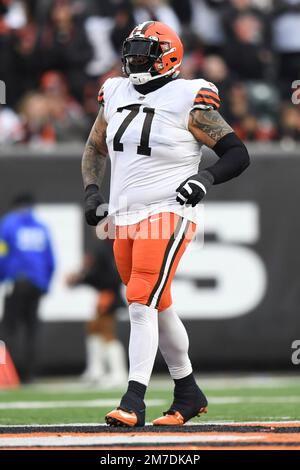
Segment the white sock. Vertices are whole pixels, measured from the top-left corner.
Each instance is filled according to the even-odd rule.
[[[130,324],[131,326],[129,346],[129,363],[130,367],[129,374],[129,381],[133,380],[148,386],[152,371],[155,358],[157,353],[158,345],[158,314],[156,309],[137,303],[132,303],[129,307]]]
[[[159,337],[159,348],[169,369],[170,374],[173,379],[181,379],[192,373],[192,365],[188,355],[189,341],[186,330],[182,322],[171,305],[169,308],[158,313]]]
[[[97,379],[101,377],[105,372],[104,367],[104,358],[105,344],[103,340],[99,334],[89,334],[86,339],[86,345],[87,363],[86,368],[84,372],[84,376],[88,379],[88,378],[93,379]]]
[[[123,346],[119,340],[116,339],[105,343],[105,351],[106,361],[108,368],[108,373],[111,378],[121,382],[126,382],[127,378],[127,367],[126,363],[125,352]]]

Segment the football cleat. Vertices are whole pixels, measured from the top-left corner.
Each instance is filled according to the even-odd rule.
[[[152,424],[158,426],[180,426],[184,425],[187,421],[181,414],[180,412],[174,410],[170,410],[166,412],[165,411],[163,416],[154,420]],[[196,416],[200,416],[200,414],[205,413],[207,413],[208,409],[208,407],[204,407],[202,408],[201,408]],[[190,419],[195,416],[192,416]]]
[[[181,426],[194,417],[199,416],[204,413],[207,413],[208,409],[208,403],[206,397],[198,386],[192,390],[187,390],[186,392],[175,390],[174,396],[174,400],[169,410],[163,413],[163,416],[158,418],[154,420],[152,424],[156,426]]]
[[[107,425],[115,427],[134,427],[138,425],[138,419],[136,413],[132,411],[127,411],[120,408],[117,408],[108,413],[105,417],[105,422],[106,420]]]
[[[146,409],[144,401],[136,394],[132,391],[127,391],[123,396],[121,400],[120,406],[108,413],[105,418],[106,422],[109,426],[136,427],[145,425],[145,413]]]
[[[106,424],[113,427],[136,427],[145,425],[145,408],[139,411],[135,411],[126,409],[122,407],[118,407],[107,414],[105,417]]]

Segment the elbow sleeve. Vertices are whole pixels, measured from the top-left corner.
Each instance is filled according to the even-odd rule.
[[[220,184],[240,175],[250,164],[250,160],[247,148],[242,141],[238,138],[234,132],[226,135],[217,142],[213,149],[219,158],[218,162],[206,169],[214,176],[214,184]]]

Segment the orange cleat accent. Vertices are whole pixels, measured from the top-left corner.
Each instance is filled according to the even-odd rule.
[[[175,413],[169,414],[167,413],[163,416],[154,420],[152,424],[156,426],[180,426],[184,425],[186,421],[185,420],[181,413],[177,411],[173,412]],[[207,413],[208,409],[208,407],[204,407],[199,410],[199,411],[197,415],[198,416],[203,413]]]
[[[178,412],[177,411],[173,414],[167,414],[159,418],[155,419],[152,423],[153,425],[157,425],[162,426],[160,425],[169,426],[180,426],[184,424],[184,419],[182,415]]]
[[[135,413],[133,412],[129,412],[119,409],[114,409],[105,416],[105,418],[107,425],[118,427],[116,426],[125,427],[133,427],[137,425],[137,417]]]

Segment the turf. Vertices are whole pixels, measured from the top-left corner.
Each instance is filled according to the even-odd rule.
[[[122,394],[122,390],[102,391],[66,388],[62,390],[52,384],[48,391],[46,386],[27,386],[16,390],[0,392],[0,425],[20,424],[48,424],[71,423],[103,423],[105,414],[114,407],[105,405],[89,406],[89,400],[115,399],[116,403]],[[277,421],[300,420],[300,381],[296,379],[289,379],[275,383],[262,383],[256,386],[245,383],[245,385],[235,384],[224,385],[224,381],[216,382],[212,387],[209,381],[203,388],[210,402],[208,414],[200,418],[195,418],[193,422],[230,421]],[[147,392],[146,400],[163,400],[160,405],[152,404],[147,409],[147,421],[151,421],[168,408],[172,398],[171,382],[159,383]],[[47,402],[69,402],[70,407],[47,407]],[[44,408],[30,409],[31,402],[45,402]],[[28,403],[28,408],[17,409],[19,401],[23,403]],[[6,403],[17,408],[5,409]]]

